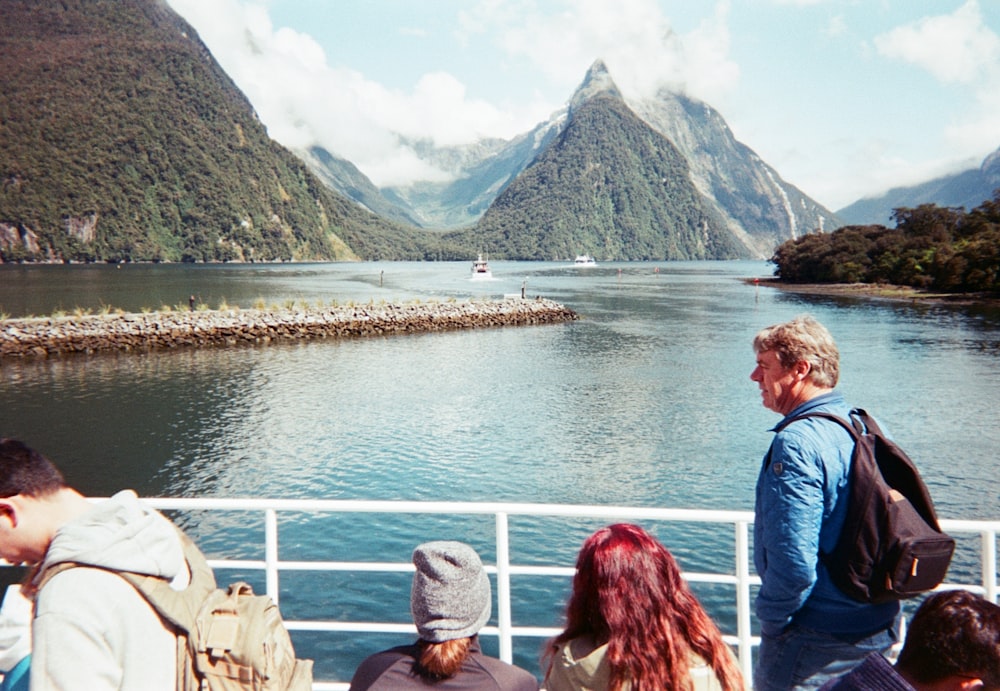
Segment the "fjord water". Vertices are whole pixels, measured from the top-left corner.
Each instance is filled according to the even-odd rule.
[[[57,460],[73,485],[96,497],[130,486],[142,495],[544,502],[714,509],[751,509],[756,472],[778,416],[764,409],[749,375],[755,359],[749,342],[758,329],[808,311],[830,327],[842,352],[841,388],[851,401],[872,411],[917,460],[943,517],[997,519],[1000,507],[995,465],[1000,442],[1000,312],[993,308],[801,295],[746,283],[745,277],[770,277],[772,266],[763,262],[618,263],[578,269],[570,263],[492,262],[494,281],[470,281],[468,262],[239,266],[0,266],[0,312],[11,316],[119,308],[131,311],[187,303],[190,294],[208,305],[311,304],[465,300],[525,293],[554,299],[579,312],[581,320],[567,324],[201,350],[67,357],[0,364],[0,435],[22,438]],[[282,559],[407,561],[415,544],[426,539],[468,540],[491,561],[493,525],[488,518],[363,516],[347,518],[290,517],[281,521]],[[282,576],[282,607],[287,617],[407,622],[408,575],[292,574]],[[602,522],[511,519],[514,563],[570,565],[581,540]],[[346,679],[363,655],[399,641],[399,636],[297,635],[300,654],[317,658],[317,678]],[[686,569],[725,570],[731,562],[732,536],[692,526],[655,528]],[[208,550],[230,557],[260,557],[261,526],[236,516],[182,519]],[[567,584],[564,579],[534,578],[514,585],[514,624],[557,626]],[[697,590],[727,633],[735,630],[731,589],[706,587]],[[515,640],[516,661],[537,672],[538,639]]]

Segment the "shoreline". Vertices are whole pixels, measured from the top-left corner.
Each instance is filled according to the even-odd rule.
[[[0,359],[117,351],[138,352],[189,347],[229,346],[322,338],[347,338],[479,328],[560,323],[579,319],[575,312],[552,300],[537,298],[507,298],[500,300],[435,302],[407,304],[374,304],[317,308],[196,310],[47,317],[11,318],[0,321]]]
[[[842,297],[857,297],[912,302],[943,303],[955,305],[968,305],[979,304],[1000,306],[1000,296],[984,293],[953,293],[931,292],[907,286],[887,284],[851,283],[792,283],[784,282],[777,278],[748,278],[743,280],[746,284],[765,286],[796,293]]]

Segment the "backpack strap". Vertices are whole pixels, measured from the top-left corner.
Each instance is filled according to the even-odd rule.
[[[851,435],[855,447],[852,453],[851,464],[855,464],[863,434],[882,434],[880,427],[874,419],[864,409],[855,408],[850,411],[850,421],[832,413],[824,412],[805,413],[788,420],[779,426],[775,431],[779,432],[794,421],[810,418],[821,418],[830,420],[839,424]],[[820,549],[819,554],[820,559],[829,570],[834,567],[831,554]],[[861,501],[865,503],[869,502],[874,491],[874,485]],[[766,460],[770,461],[770,448]]]
[[[150,605],[166,625],[173,630],[176,636],[176,689],[198,689],[198,676],[195,668],[197,627],[197,616],[202,604],[216,588],[214,575],[204,556],[191,539],[181,530],[177,528],[190,577],[189,585],[183,591],[174,591],[166,579],[149,575],[103,569],[119,576],[133,587]],[[95,565],[73,562],[61,562],[45,569],[34,581],[36,594],[53,577],[69,569],[78,567],[102,569]]]
[[[115,570],[95,565],[77,562],[61,562],[46,568],[34,582],[36,593],[55,576],[69,569],[79,567],[100,569],[114,573],[130,584],[144,597],[163,619],[184,634],[193,629],[201,604],[216,587],[214,575],[203,554],[188,536],[177,528],[190,576],[190,582],[184,590],[175,591],[166,579],[155,576]]]
[[[773,429],[776,434],[791,424],[797,421],[810,418],[825,418],[838,423],[850,433],[855,444],[859,442],[862,434],[867,430],[879,430],[877,425],[863,409],[851,409],[851,421],[849,422],[843,418],[834,414],[826,412],[817,412],[805,413],[786,420]],[[774,441],[773,438],[763,462],[763,468],[767,469],[770,465]],[[860,414],[857,419],[855,414]]]
[[[216,587],[216,583],[213,572],[202,552],[184,532],[178,529],[185,560],[190,574],[190,582],[186,588],[179,591],[173,589],[165,579],[155,576],[126,572],[115,572],[135,588],[154,608],[164,619],[185,633],[192,630],[202,603]]]
[[[849,421],[835,414],[821,411],[804,413],[784,421],[774,429],[776,433],[781,431],[790,424],[797,421],[810,418],[825,418],[836,422],[846,429],[856,441],[867,430],[878,430],[878,426],[874,421],[863,409],[855,408],[850,411],[851,420]]]

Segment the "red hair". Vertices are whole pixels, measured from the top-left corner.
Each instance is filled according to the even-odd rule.
[[[744,687],[742,675],[721,633],[683,579],[674,558],[663,545],[641,527],[631,524],[615,524],[597,531],[585,541],[579,553],[572,591],[566,610],[566,629],[548,645],[545,657],[551,659],[565,642],[583,636],[590,636],[601,645],[608,644],[607,657],[611,672],[611,691],[617,691],[628,682],[632,691],[684,690],[692,688],[689,659],[692,652],[701,657],[712,669],[725,691],[741,691]]]
[[[459,672],[463,663],[470,656],[472,636],[467,638],[453,639],[438,643],[429,642],[422,639],[418,642],[420,653],[415,669],[418,675],[431,682],[453,677]]]

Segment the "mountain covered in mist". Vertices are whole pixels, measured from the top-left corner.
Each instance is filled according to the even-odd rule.
[[[925,204],[933,204],[943,207],[960,207],[970,210],[993,198],[994,192],[1000,188],[1000,148],[983,160],[980,166],[915,185],[893,188],[879,196],[859,200],[837,212],[844,222],[857,225],[870,224],[891,224],[893,210],[897,208],[912,208]]]
[[[269,138],[247,99],[218,65],[191,26],[160,0],[63,0],[57,3],[28,0],[0,0],[0,227],[0,259],[133,261],[324,260],[381,256],[394,259],[424,252],[438,239],[367,212],[320,181],[299,158]]]
[[[782,179],[779,174],[735,138],[719,113],[703,102],[666,90],[649,99],[633,102],[622,96],[602,61],[593,64],[567,107],[530,131],[506,143],[469,147],[459,156],[454,149],[436,150],[426,144],[413,149],[431,163],[455,175],[449,183],[421,183],[405,188],[382,188],[381,203],[394,204],[425,227],[443,228],[472,227],[446,236],[463,243],[472,238],[504,256],[509,252],[520,258],[565,258],[586,250],[602,258],[654,258],[653,246],[665,253],[657,258],[720,258],[734,256],[768,257],[776,244],[804,233],[839,226],[837,216]],[[669,206],[694,212],[685,222],[701,227],[702,239],[675,237],[635,239],[638,226],[646,225],[667,236],[680,227],[664,209]],[[649,183],[664,163],[660,154],[669,150],[674,158],[668,178],[686,178],[676,193]],[[608,157],[601,170],[608,184],[590,188],[584,178],[594,170],[574,170],[574,166],[591,165],[602,156]],[[619,114],[613,121],[598,122],[594,109]],[[601,200],[595,189],[618,197]],[[565,151],[569,140],[576,142],[572,156]],[[694,195],[687,199],[689,183],[694,185]],[[589,152],[579,151],[584,142],[589,142]],[[348,188],[338,187],[342,193],[353,196]],[[640,196],[663,198],[637,201]]]
[[[608,260],[637,259],[724,259],[749,255],[727,229],[723,218],[694,187],[686,158],[669,140],[642,121],[626,104],[605,70],[593,70],[572,101],[558,136],[503,190],[473,229],[447,235],[451,241],[485,247],[504,256],[560,259],[586,253]]]
[[[563,116],[557,116],[552,120],[541,123],[529,132],[508,140],[488,139],[464,146],[438,147],[426,140],[410,140],[405,142],[420,158],[434,168],[447,172],[452,178],[446,181],[419,181],[412,184],[378,188],[349,161],[334,155],[319,146],[297,152],[321,178],[336,189],[374,212],[394,218],[405,218],[417,226],[438,229],[451,229],[470,226],[479,220],[505,186],[531,163],[559,132]]]

